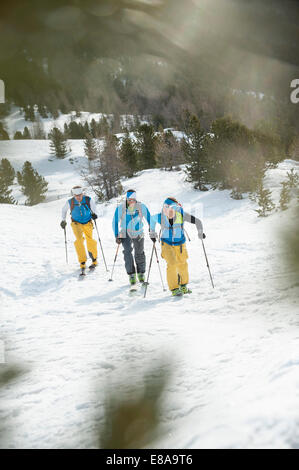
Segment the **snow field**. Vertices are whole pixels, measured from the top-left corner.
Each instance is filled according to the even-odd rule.
[[[42,143],[31,142],[20,158],[19,151],[7,156],[15,164],[29,159],[50,182],[49,201],[34,207],[1,205],[3,265],[0,275],[2,337],[5,341],[5,357],[8,364],[19,363],[28,371],[16,381],[0,391],[1,403],[0,416],[11,432],[2,443],[3,448],[90,448],[96,445],[94,433],[103,417],[103,395],[107,384],[119,389],[121,383],[141,385],[144,371],[164,360],[170,364],[171,375],[163,400],[164,413],[161,418],[166,434],[154,447],[179,448],[298,448],[299,418],[298,280],[291,277],[282,263],[283,249],[278,235],[280,228],[288,223],[288,213],[277,213],[265,220],[258,219],[249,200],[233,201],[227,191],[196,192],[184,180],[184,172],[145,171],[135,178],[124,182],[125,189],[136,188],[138,198],[147,204],[151,212],[159,211],[165,197],[172,195],[178,198],[187,209],[201,212],[206,236],[205,244],[215,284],[212,289],[201,245],[194,226],[185,224],[192,241],[188,244],[191,295],[175,301],[162,291],[157,264],[154,257],[147,298],[128,296],[128,283],[120,251],[112,283],[100,258],[98,269],[81,282],[77,280],[78,267],[69,222],[67,228],[69,266],[65,262],[64,239],[60,225],[61,209],[72,185],[80,181],[79,170],[82,154],[73,152],[78,159],[72,166],[67,160],[50,162]],[[100,217],[97,222],[107,262],[111,270],[116,248],[111,223],[116,201],[99,206]],[[152,245],[146,235],[145,247],[148,263]],[[281,178],[281,166],[268,177]],[[165,284],[165,262],[160,260]]]

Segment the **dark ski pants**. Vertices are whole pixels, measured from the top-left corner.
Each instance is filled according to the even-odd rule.
[[[132,253],[134,247],[134,255],[137,271],[137,273],[145,273],[146,265],[145,255],[144,250],[144,238],[142,237],[135,238],[133,239],[128,236],[122,239],[123,250],[125,265],[126,270],[128,275],[132,274],[136,272],[134,261]]]

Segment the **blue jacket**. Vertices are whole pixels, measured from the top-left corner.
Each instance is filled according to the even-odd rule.
[[[144,217],[147,221],[150,227],[151,220],[151,216],[148,209],[143,203],[137,202],[136,203],[132,211],[128,208],[125,201],[116,208],[114,215],[112,224],[115,237],[119,237],[118,236],[122,231],[122,234],[128,235],[132,238],[137,238],[138,236],[143,235],[143,227],[142,218]]]
[[[90,204],[90,197],[86,196],[83,196],[82,202],[79,203],[75,198],[73,198],[68,200],[70,208],[72,220],[82,224],[84,224],[88,223],[91,219],[92,211],[91,213]],[[72,205],[72,199],[74,205],[73,209],[71,209]]]
[[[184,244],[186,240],[184,233],[184,228],[183,224],[184,220],[184,213],[183,208],[177,205],[175,208],[175,215],[172,226],[168,219],[163,212],[157,214],[152,217],[151,231],[155,231],[155,224],[158,223],[161,225],[161,235],[160,237],[161,241],[174,246]]]

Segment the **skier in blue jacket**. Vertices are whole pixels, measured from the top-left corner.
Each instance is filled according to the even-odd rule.
[[[153,234],[157,223],[161,224],[161,255],[167,264],[167,280],[169,288],[173,296],[178,296],[192,292],[188,287],[189,278],[188,265],[187,263],[188,255],[184,230],[184,222],[189,222],[196,225],[199,239],[203,239],[206,237],[203,231],[203,226],[201,221],[196,217],[186,212],[178,201],[172,197],[168,197],[163,204],[162,211],[151,218],[151,230]]]
[[[74,244],[82,273],[85,270],[87,258],[84,242],[84,237],[86,241],[87,250],[92,262],[88,269],[94,269],[97,265],[97,243],[92,236],[93,226],[92,219],[97,220],[97,211],[95,203],[92,199],[84,194],[82,186],[74,186],[72,189],[72,195],[73,197],[66,202],[62,210],[62,220],[60,225],[64,230],[67,224],[66,217],[69,210],[72,219],[71,226],[76,239]]]
[[[129,276],[129,281],[131,285],[136,284],[136,269],[139,282],[144,282],[145,280],[146,260],[144,250],[143,218],[145,218],[150,228],[151,218],[149,210],[144,204],[136,200],[136,192],[131,189],[126,192],[126,200],[117,206],[114,215],[112,225],[117,244],[122,244],[126,271]],[[155,233],[150,232],[150,237],[154,243],[156,241],[156,237]],[[132,254],[133,248],[136,267],[135,266]]]

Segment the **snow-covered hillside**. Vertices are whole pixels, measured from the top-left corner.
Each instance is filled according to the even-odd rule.
[[[104,116],[109,123],[112,121],[114,116],[112,114],[94,113],[83,111],[82,110],[78,116],[75,111],[65,114],[59,112],[57,117],[54,121],[52,116],[45,118],[40,115],[35,105],[35,118],[40,124],[47,136],[54,126],[58,127],[62,132],[64,129],[64,125],[68,124],[72,121],[83,124],[83,125],[87,122],[90,124],[93,119],[97,122],[101,120]],[[12,106],[10,114],[4,119],[5,126],[11,139],[13,139],[15,132],[19,131],[23,133],[25,126],[29,129],[30,134],[33,135],[33,131],[36,121],[32,122],[25,119],[24,113],[20,107]],[[134,115],[120,115],[120,126],[130,128],[134,123]],[[149,117],[147,116],[138,116],[140,123],[148,123]]]
[[[184,180],[184,173],[147,170],[135,178],[124,182],[124,188],[135,187],[139,199],[145,202],[153,213],[159,211],[166,196],[174,195],[190,210],[201,215],[206,236],[205,244],[215,284],[212,289],[200,241],[193,226],[185,225],[191,239],[188,243],[191,294],[176,302],[161,287],[157,264],[154,259],[147,298],[128,296],[127,279],[121,253],[117,261],[113,282],[109,282],[102,260],[97,271],[78,283],[78,267],[69,223],[67,229],[69,264],[66,264],[63,232],[60,227],[61,208],[73,184],[80,182],[79,169],[83,159],[82,142],[76,140],[78,148],[72,150],[75,160],[49,161],[49,153],[44,142],[22,141],[17,151],[5,142],[1,143],[0,156],[9,158],[17,170],[27,158],[50,181],[48,201],[35,207],[1,205],[2,233],[2,268],[0,273],[1,321],[7,363],[23,364],[28,371],[15,383],[1,390],[1,421],[8,423],[10,432],[1,446],[13,448],[94,447],[94,413],[102,417],[103,405],[102,394],[107,383],[117,386],[123,379],[132,384],[141,382],[143,370],[149,365],[153,366],[166,357],[171,362],[172,374],[165,393],[163,424],[168,431],[155,447],[198,448],[252,448],[299,447],[299,372],[297,280],[289,276],[283,263],[284,249],[280,242],[279,229],[288,222],[289,213],[277,213],[264,220],[257,218],[254,203],[246,199],[240,201],[232,200],[227,191],[196,192]],[[116,248],[111,223],[116,201],[99,207],[98,226],[107,261],[111,269]],[[280,182],[282,173],[299,163],[286,161],[268,175],[269,180]],[[148,237],[145,244],[148,262],[152,246]],[[165,283],[165,263],[160,259]]]

